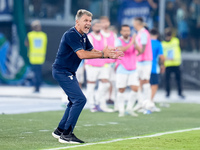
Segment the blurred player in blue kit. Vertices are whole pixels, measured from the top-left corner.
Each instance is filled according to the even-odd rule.
[[[150,30],[151,39],[152,47],[153,60],[152,61],[152,68],[150,80],[151,87],[152,93],[151,99],[153,103],[153,101],[154,97],[158,89],[159,81],[159,79],[160,73],[164,73],[165,69],[164,64],[164,58],[162,45],[160,41],[158,39],[159,34],[157,30],[155,29],[151,29],[153,30]],[[154,106],[151,111],[155,111],[158,112],[161,110],[155,106],[155,103]]]

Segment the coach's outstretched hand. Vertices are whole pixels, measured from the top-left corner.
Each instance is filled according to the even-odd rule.
[[[117,51],[116,48],[111,48],[113,49],[108,48],[108,46],[106,46],[103,50],[104,54],[104,58],[119,59],[121,59],[119,58],[124,56],[124,53],[121,51]]]

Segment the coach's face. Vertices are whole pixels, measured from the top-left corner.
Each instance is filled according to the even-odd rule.
[[[78,25],[79,31],[82,33],[80,34],[87,33],[88,33],[90,29],[91,25],[92,17],[91,16],[83,15],[80,19],[76,21],[77,27]]]

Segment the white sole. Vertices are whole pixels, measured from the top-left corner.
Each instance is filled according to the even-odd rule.
[[[61,136],[56,135],[53,131],[52,133],[52,136],[57,139],[61,138],[59,137]]]
[[[66,144],[64,143],[73,144],[82,144],[78,142],[68,141],[58,138],[60,139],[58,141],[61,143]]]

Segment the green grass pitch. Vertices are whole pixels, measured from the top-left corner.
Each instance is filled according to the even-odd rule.
[[[148,138],[140,139],[128,140],[117,142],[105,144],[100,144],[89,146],[74,148],[72,149],[75,150],[198,150],[200,146],[199,140],[200,138],[200,130],[196,131],[192,131],[180,133],[165,135],[157,137]]]
[[[88,143],[95,142],[104,141],[121,138],[138,136],[163,132],[170,131],[192,128],[200,127],[200,104],[171,104],[171,108],[162,108],[162,112],[148,115],[139,114],[138,118],[127,116],[122,118],[118,118],[118,113],[90,113],[89,110],[84,110],[81,115],[77,124],[77,126],[74,132],[80,138]],[[44,112],[10,115],[0,115],[0,150],[9,150],[13,149],[17,150],[44,149],[69,146],[66,144],[61,144],[51,136],[51,133],[57,125],[64,112],[62,111],[57,111],[55,112]],[[158,149],[163,150],[172,149],[195,150],[200,148],[200,130],[196,131],[193,131],[168,135],[164,135],[159,137],[146,138],[142,139],[128,140],[106,144],[101,144],[77,148],[73,148],[73,150],[98,150],[102,149],[107,150],[126,150],[124,149],[130,150],[134,149],[143,150]]]

